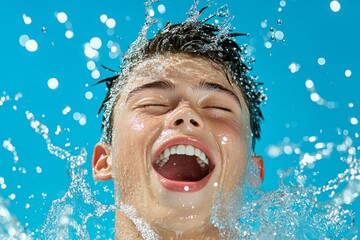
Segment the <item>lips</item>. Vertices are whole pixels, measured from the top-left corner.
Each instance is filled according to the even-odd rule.
[[[163,144],[158,150],[152,163],[152,165],[159,180],[162,185],[169,190],[181,192],[193,192],[202,189],[207,183],[215,166],[211,158],[211,153],[207,146],[200,141],[189,137],[183,137],[170,140]]]

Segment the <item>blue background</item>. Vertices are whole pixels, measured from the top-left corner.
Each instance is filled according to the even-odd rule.
[[[17,1],[3,0],[0,4],[0,19],[1,33],[0,96],[10,96],[0,107],[0,143],[10,139],[20,160],[13,161],[13,153],[4,148],[0,147],[0,177],[5,179],[6,189],[0,189],[0,195],[7,200],[9,211],[33,231],[42,225],[53,200],[62,197],[67,190],[69,183],[66,161],[50,154],[42,137],[33,131],[25,115],[25,111],[31,111],[37,120],[49,127],[49,135],[53,143],[77,155],[83,146],[89,154],[86,166],[90,173],[92,148],[99,139],[101,118],[97,116],[97,111],[106,92],[104,86],[92,86],[97,80],[93,79],[86,65],[89,60],[84,53],[84,45],[94,37],[102,38],[102,46],[99,50],[99,58],[95,61],[101,75],[99,79],[112,76],[110,72],[103,70],[100,63],[117,70],[120,63],[120,58],[112,59],[108,56],[109,49],[106,45],[109,40],[119,44],[123,53],[136,37],[144,21],[143,1],[90,0],[86,1]],[[269,155],[269,146],[281,147],[287,144],[299,147],[303,152],[314,152],[314,146],[303,139],[309,136],[317,136],[319,141],[340,143],[342,138],[337,133],[337,129],[347,129],[354,140],[354,146],[358,146],[359,139],[353,136],[359,131],[359,125],[350,124],[350,117],[360,118],[359,78],[360,62],[359,32],[360,22],[357,15],[360,11],[360,3],[356,1],[340,1],[341,7],[340,12],[333,12],[330,8],[330,1],[288,0],[280,12],[280,1],[257,0],[247,1],[239,0],[228,2],[230,11],[235,17],[232,24],[236,31],[250,33],[250,37],[238,38],[238,43],[249,43],[256,61],[253,73],[259,77],[267,89],[268,100],[263,109],[265,119],[261,139],[256,148],[256,153],[265,156],[265,179],[262,189],[269,191],[277,188],[279,183],[277,171],[298,165],[301,154],[285,154],[275,157]],[[173,22],[183,21],[192,1],[163,1],[154,5],[155,16],[163,25],[169,19]],[[321,160],[314,171],[318,174],[312,183],[321,186],[344,170],[346,166],[335,153],[332,157]],[[305,85],[306,79],[312,79],[320,97],[336,103],[337,108],[331,109],[311,101],[310,94]],[[27,51],[19,42],[19,37],[24,34],[37,41],[38,49],[34,52]],[[102,14],[115,19],[114,35],[107,35],[108,28],[99,20]],[[269,37],[270,27],[283,31],[286,41],[271,41]],[[71,26],[59,23],[55,12],[66,12]],[[72,116],[76,112],[86,115],[86,125],[81,125]],[[53,90],[48,87],[47,81],[53,77],[58,79],[59,87]],[[360,201],[356,199],[348,208],[355,210],[359,218]],[[292,73],[288,66],[294,62],[301,66],[298,72]],[[158,4],[164,4],[167,12],[160,14],[157,9]],[[74,37],[69,39],[64,36],[67,29],[74,31]],[[31,24],[24,24],[23,13],[32,19]],[[93,92],[93,98],[89,100],[84,97],[87,91]],[[326,58],[326,62],[323,66],[317,62],[320,57]],[[70,105],[71,111],[64,116],[63,109]],[[352,75],[346,78],[344,72],[351,69]],[[271,49],[264,46],[266,41],[272,42]],[[23,95],[17,102],[15,96],[19,93]],[[9,194],[15,194],[16,198],[10,201]],[[268,25],[264,28],[260,24],[266,20]],[[62,131],[55,135],[58,124]],[[43,170],[39,174],[35,167],[39,167]],[[93,186],[91,174],[87,177]],[[349,108],[348,103],[353,103],[355,107]],[[282,25],[277,23],[278,19],[282,19]],[[47,32],[41,31],[44,26]],[[226,1],[218,1],[220,5]]]

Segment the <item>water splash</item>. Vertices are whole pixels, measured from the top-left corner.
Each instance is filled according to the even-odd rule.
[[[246,172],[245,189],[237,188],[232,196],[225,204],[218,202],[214,205],[212,219],[212,223],[220,230],[221,236],[225,239],[322,239],[357,239],[358,230],[355,225],[354,212],[347,210],[345,205],[354,201],[360,193],[360,166],[355,149],[360,149],[360,146],[354,146],[348,136],[344,136],[344,141],[339,144],[332,143],[320,143],[329,148],[319,148],[319,144],[314,144],[317,146],[316,152],[312,153],[303,152],[300,157],[299,166],[294,169],[287,169],[279,172],[280,182],[280,187],[276,190],[266,193],[261,191],[256,187],[260,184],[255,184],[258,180],[248,180],[250,176],[256,177],[256,168],[250,160]],[[310,165],[325,158],[330,158],[335,151],[345,154],[338,159],[347,163],[348,167],[335,178],[330,180],[324,186],[316,187],[312,184],[314,168]],[[337,189],[337,194],[332,193],[329,200],[320,200],[320,194]],[[341,184],[346,184],[342,191],[339,191]],[[317,157],[320,153],[324,158]],[[286,142],[287,147],[292,145]]]
[[[316,91],[314,82],[310,79],[307,79],[305,83],[307,89],[310,93],[310,99],[314,102],[315,102],[319,105],[326,107],[330,109],[333,109],[339,106],[338,105],[336,102],[326,100]]]
[[[31,239],[31,235],[27,232],[24,229],[15,217],[11,215],[9,211],[6,207],[6,203],[4,199],[3,199],[0,194],[0,239],[13,239],[26,240]]]

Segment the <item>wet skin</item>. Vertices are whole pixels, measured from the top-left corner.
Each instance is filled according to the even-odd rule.
[[[95,146],[93,158],[93,172],[95,179],[106,180],[112,178],[120,195],[115,202],[134,206],[139,217],[143,218],[159,235],[168,239],[176,238],[176,233],[182,232],[183,239],[211,239],[219,234],[209,221],[212,206],[216,195],[221,190],[224,198],[241,182],[248,157],[251,134],[249,123],[249,113],[239,88],[229,82],[223,70],[217,65],[209,60],[182,54],[160,55],[141,62],[131,72],[114,108],[112,144],[100,143]],[[209,160],[209,172],[205,180],[189,182],[189,189],[186,183],[179,181],[169,181],[166,185],[156,169],[156,160],[166,147],[180,144],[191,145],[203,151]],[[123,237],[127,234],[138,235],[134,225],[118,211],[117,216],[117,237]]]

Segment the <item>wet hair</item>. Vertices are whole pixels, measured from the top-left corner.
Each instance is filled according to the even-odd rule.
[[[244,53],[244,46],[240,46],[232,39],[243,34],[233,33],[229,31],[224,33],[220,27],[208,24],[203,21],[186,21],[186,22],[175,24],[167,23],[162,31],[159,31],[154,38],[147,40],[135,51],[130,46],[129,53],[124,54],[122,72],[113,77],[102,80],[97,83],[106,82],[108,88],[108,92],[98,112],[104,109],[102,128],[103,132],[103,141],[111,143],[112,127],[113,118],[112,114],[114,106],[123,86],[129,72],[140,62],[158,55],[170,53],[176,54],[180,53],[203,58],[208,59],[219,65],[224,71],[231,85],[236,84],[241,90],[250,114],[250,126],[252,133],[252,149],[254,150],[256,140],[260,138],[260,124],[263,118],[260,106],[263,101],[266,97],[261,87],[262,83],[258,82],[256,77],[250,76],[251,67],[248,66],[246,57]]]

